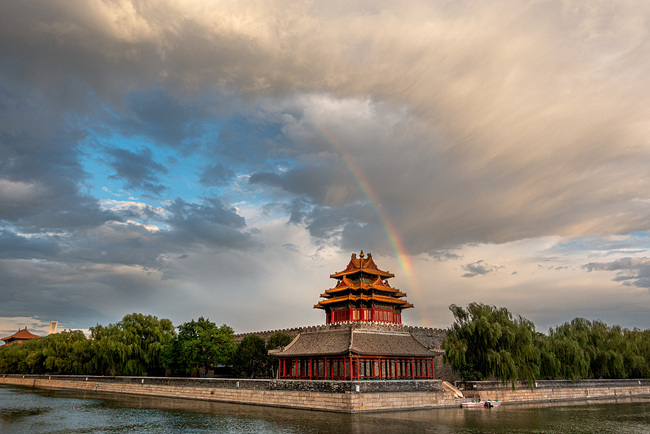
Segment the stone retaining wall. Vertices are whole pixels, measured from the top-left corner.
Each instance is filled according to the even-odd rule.
[[[145,377],[114,377],[26,375],[0,375],[0,384],[36,388],[66,389],[190,399],[350,413],[423,409],[459,406],[463,400],[455,399],[451,393],[442,391],[441,381],[327,381],[171,378]],[[468,382],[464,394],[466,399],[497,400],[505,404],[580,400],[640,396],[650,396],[650,380],[589,380],[577,383],[566,381],[537,381],[537,388],[531,389],[524,383],[518,383],[516,390],[497,382]]]
[[[650,379],[636,379],[632,380],[586,380],[575,383],[567,380],[539,381],[535,382],[535,387],[531,389],[525,382],[517,382],[515,391],[511,384],[505,385],[499,382],[467,382],[463,394],[467,399],[497,400],[503,403],[552,402],[626,397],[637,396],[650,396]]]
[[[451,394],[442,390],[440,381],[390,381],[381,382],[371,381],[348,382],[344,381],[260,380],[238,380],[132,377],[112,377],[1,375],[0,384],[37,388],[68,389],[103,392],[181,398],[223,402],[295,408],[349,413],[406,410],[458,406],[460,401],[453,398]]]

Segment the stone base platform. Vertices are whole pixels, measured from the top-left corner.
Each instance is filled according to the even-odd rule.
[[[464,384],[465,389],[463,393],[465,398],[477,400],[497,400],[505,404],[520,403],[558,402],[631,397],[641,397],[650,396],[650,379],[602,379],[598,380],[584,380],[577,382],[566,380],[537,380],[532,389],[526,382],[517,382],[513,391],[511,383],[504,386],[501,382],[492,381],[468,382]]]
[[[270,380],[228,379],[215,379],[139,377],[67,376],[51,375],[0,375],[0,384],[35,388],[66,389],[190,399],[210,401],[282,407],[348,413],[396,411],[460,406],[461,401],[454,398],[453,394],[443,391],[440,380],[348,381]]]

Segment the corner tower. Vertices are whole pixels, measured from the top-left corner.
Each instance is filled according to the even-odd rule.
[[[353,253],[349,263],[344,270],[330,275],[330,277],[339,281],[335,287],[327,290],[319,296],[325,299],[318,302],[313,308],[326,310],[326,324],[345,322],[376,322],[401,324],[401,310],[414,307],[403,298],[406,294],[388,284],[388,279],[394,277],[392,273],[379,269],[374,262],[370,253],[366,256],[361,250],[359,257]]]

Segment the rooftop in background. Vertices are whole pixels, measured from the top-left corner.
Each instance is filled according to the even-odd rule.
[[[22,343],[28,340],[40,338],[41,336],[36,335],[28,331],[26,327],[24,329],[20,329],[12,335],[7,337],[1,338],[7,346],[8,345],[15,343],[23,344]]]

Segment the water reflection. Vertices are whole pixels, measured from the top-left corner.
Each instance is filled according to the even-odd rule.
[[[89,433],[131,432],[138,433],[218,432],[223,433],[255,432],[286,433],[319,433],[324,432],[379,433],[386,432],[477,433],[508,432],[531,433],[589,433],[593,432],[616,433],[650,433],[650,398],[621,400],[609,402],[595,401],[573,405],[557,404],[504,406],[494,409],[446,409],[354,415],[165,398],[122,396],[92,392],[48,391],[34,391],[27,389],[0,387],[0,432],[24,433]]]

